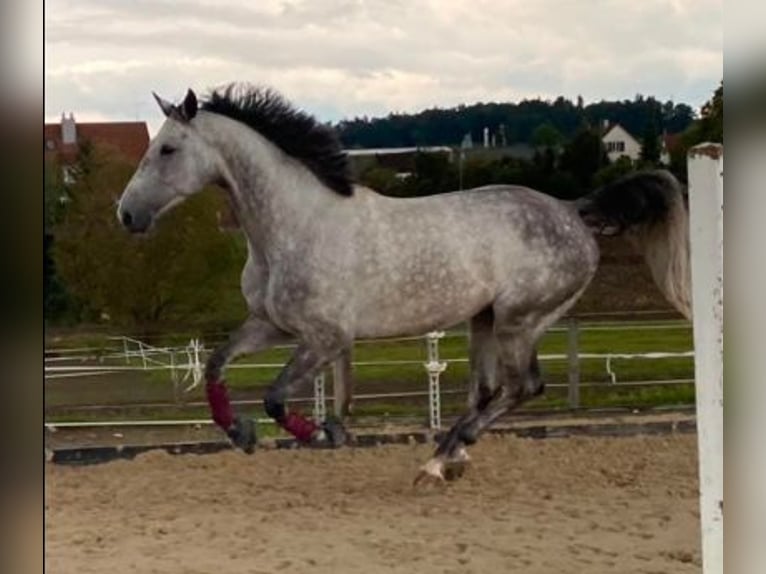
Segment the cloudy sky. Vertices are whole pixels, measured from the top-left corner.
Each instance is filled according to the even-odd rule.
[[[146,120],[154,132],[163,119],[150,94],[152,90],[176,100],[189,86],[201,92],[232,80],[272,85],[298,105],[326,120],[486,101],[517,101],[526,97],[582,97],[587,101],[632,98],[638,93],[698,105],[708,99],[723,75],[723,0],[110,0],[58,0],[46,3],[46,78],[45,117],[54,121],[66,110],[81,120]]]

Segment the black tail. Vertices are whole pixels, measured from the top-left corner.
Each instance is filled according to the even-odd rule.
[[[598,233],[608,235],[618,235],[640,226],[647,227],[662,223],[676,203],[684,200],[680,184],[670,172],[663,170],[654,170],[634,173],[626,176],[612,183],[597,189],[590,194],[576,201],[577,208],[584,221]]]
[[[689,260],[688,213],[681,183],[667,170],[653,170],[634,173],[598,189],[574,203],[583,220],[595,233],[605,235],[624,235],[644,257],[659,288],[670,302],[687,318],[691,318],[691,302]]]

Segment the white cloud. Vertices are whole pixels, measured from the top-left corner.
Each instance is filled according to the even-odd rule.
[[[62,110],[87,110],[117,119],[139,117],[155,123],[159,120],[149,93],[153,90],[177,98],[190,86],[201,90],[233,80],[269,84],[300,105],[328,119],[494,100],[582,95],[587,100],[632,98],[637,92],[698,105],[709,98],[722,76],[722,0],[664,0],[575,2],[566,0],[470,0],[336,0],[235,2],[146,0],[70,0],[46,5],[46,116],[57,117]]]

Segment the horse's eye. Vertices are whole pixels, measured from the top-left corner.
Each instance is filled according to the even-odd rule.
[[[160,150],[160,154],[164,156],[170,155],[176,152],[176,148],[173,147],[169,145],[165,144],[164,146],[163,144]]]

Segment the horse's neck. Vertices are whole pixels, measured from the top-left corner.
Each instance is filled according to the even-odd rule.
[[[332,193],[323,187],[308,169],[297,161],[285,155],[281,150],[247,126],[224,117],[209,118],[210,128],[206,137],[218,149],[222,159],[221,174],[239,221],[255,249],[281,248],[280,243],[288,240],[292,230],[306,227],[333,200]]]

